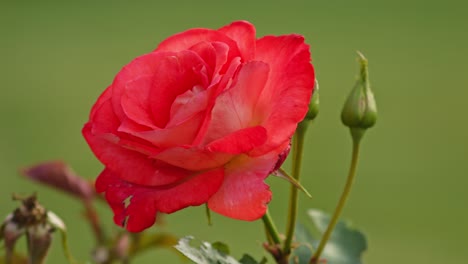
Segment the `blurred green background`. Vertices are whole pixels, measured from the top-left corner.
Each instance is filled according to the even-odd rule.
[[[357,183],[343,215],[368,235],[369,248],[365,255],[365,263],[426,263],[466,263],[468,256],[468,138],[467,100],[468,96],[468,4],[464,1],[403,0],[385,1],[360,0],[350,1],[171,1],[13,1],[1,0],[0,5],[0,190],[0,216],[5,216],[17,205],[9,199],[12,192],[27,194],[38,190],[42,202],[50,209],[63,217],[69,228],[70,243],[74,254],[81,260],[89,259],[89,250],[94,244],[89,228],[81,219],[80,204],[71,198],[18,177],[18,168],[50,159],[62,159],[70,163],[76,171],[90,179],[94,178],[102,168],[83,139],[80,131],[96,98],[112,81],[116,73],[133,58],[150,51],[167,36],[194,27],[218,28],[234,20],[245,19],[255,24],[258,36],[296,32],[304,35],[310,44],[320,86],[321,114],[308,132],[303,183],[314,196],[311,200],[301,195],[300,221],[307,222],[305,210],[312,207],[332,211],[343,186],[350,156],[350,138],[338,119],[341,106],[358,72],[355,50],[361,50],[369,59],[371,80],[378,103],[379,117],[377,126],[368,133],[364,141]],[[180,236],[190,234],[207,241],[228,241],[236,258],[247,252],[258,258],[265,254],[260,245],[263,240],[262,222],[241,222],[214,215],[214,226],[207,226],[203,207],[187,209],[169,216],[165,230],[171,230]],[[288,184],[278,179],[269,179],[275,194],[270,209],[280,228],[284,231]],[[159,249],[145,253],[134,263],[178,263],[179,259],[168,251]],[[66,263],[57,242],[49,256],[49,263]],[[109,231],[115,230],[107,207],[100,208]]]

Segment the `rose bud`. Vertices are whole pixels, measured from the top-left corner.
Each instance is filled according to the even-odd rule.
[[[359,129],[364,130],[371,127],[376,123],[377,117],[377,111],[376,104],[372,90],[371,91],[368,75],[368,61],[362,54],[358,52],[360,65],[361,66],[360,75],[354,87],[351,91],[346,101],[342,110],[341,117],[343,124],[353,129]]]
[[[310,121],[314,120],[317,116],[319,112],[319,85],[317,80],[315,80],[314,89],[309,106],[309,108],[306,116],[304,120],[310,120]]]
[[[96,190],[105,194],[105,198],[113,210],[115,223],[133,232],[142,231],[155,223],[157,213],[172,213],[189,206],[198,206],[206,203],[210,210],[231,218],[250,221],[258,219],[264,215],[272,194],[264,181],[286,152],[298,124],[303,120],[307,113],[315,78],[309,48],[301,35],[294,34],[256,38],[254,25],[244,21],[238,21],[216,30],[197,28],[173,35],[162,42],[154,51],[133,60],[119,72],[112,83],[101,95],[92,108],[89,119],[82,131],[85,138],[91,149],[105,167],[96,180]]]
[[[52,187],[79,198],[90,200],[95,194],[94,189],[90,183],[76,174],[67,164],[62,161],[48,161],[21,170],[21,173],[29,179]]]

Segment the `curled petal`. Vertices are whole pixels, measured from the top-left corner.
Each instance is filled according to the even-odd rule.
[[[99,108],[101,107],[103,103],[108,101],[111,99],[112,93],[112,86],[108,86],[104,91],[99,97],[96,102],[93,106],[90,113],[90,119],[91,121],[94,117]]]
[[[153,130],[145,130],[141,131],[131,122],[125,122],[119,127],[119,131],[127,133],[132,135],[138,138],[145,140],[149,146],[155,146],[159,148],[167,148],[181,145],[190,144],[193,140],[197,134],[199,126],[202,121],[204,117],[202,113],[198,113],[185,122],[175,126],[161,129],[157,128]]]
[[[305,116],[307,112],[310,99],[313,90],[315,77],[313,68],[310,62],[310,55],[309,46],[304,43],[304,37],[297,35],[288,35],[279,37],[269,36],[263,37],[257,41],[257,49],[256,60],[262,61],[270,65],[270,76],[266,85],[259,99],[254,112],[258,120],[265,120],[262,124],[267,130],[270,136],[268,142],[260,148],[256,149],[252,155],[261,155],[277,147],[281,144],[288,138],[292,136],[298,124]]]
[[[236,58],[228,64],[229,66],[225,74],[220,78],[218,82],[209,89],[209,96],[210,100],[208,100],[207,107],[205,115],[205,119],[204,119],[196,137],[191,145],[205,145],[202,143],[206,141],[205,137],[208,130],[212,120],[212,112],[216,102],[217,102],[217,97],[226,89],[233,83],[233,80],[241,65],[240,58]]]
[[[227,44],[229,46],[229,50],[228,61],[232,60],[232,58],[237,57],[241,54],[240,53],[236,42],[225,34],[211,29],[197,28],[195,29],[191,29],[174,35],[168,38],[159,44],[155,51],[173,51],[175,52],[189,49],[201,42],[219,42]]]
[[[118,120],[114,113],[110,100],[102,104],[100,108],[95,112],[94,119],[87,123],[82,130],[84,136],[92,150],[99,160],[105,164],[107,168],[119,172],[119,176],[124,180],[137,184],[154,186],[172,183],[185,177],[189,174],[186,170],[168,165],[162,162],[157,162],[140,152],[143,151],[152,152],[152,150],[144,145],[140,146],[135,140],[122,139],[113,133],[117,128],[119,124]],[[136,151],[132,147],[139,151]]]
[[[212,210],[218,213],[231,218],[250,221],[255,220],[261,217],[265,214],[268,204],[271,199],[271,192],[269,187],[264,181],[267,176],[271,173],[278,161],[280,153],[287,147],[289,143],[281,145],[281,147],[265,155],[257,157],[250,157],[245,155],[239,156],[228,164],[225,171],[225,178],[218,192],[209,199],[208,203],[208,207]]]
[[[267,137],[267,133],[266,129],[260,126],[253,127],[242,129],[235,132],[213,142],[206,146],[209,151],[216,152],[220,152],[234,154],[239,154],[247,152],[261,145],[266,141]]]
[[[115,223],[124,227],[131,232],[139,232],[151,226],[155,221],[158,212],[171,213],[189,206],[197,206],[207,202],[210,197],[219,189],[224,177],[224,172],[221,168],[193,175],[189,178],[179,182],[165,186],[155,187],[142,186],[133,184],[119,179],[112,171],[105,169],[99,176],[96,183],[96,189],[100,192],[106,192],[106,199],[113,209]]]
[[[152,157],[152,158],[163,161],[174,166],[186,169],[187,170],[201,170],[212,169],[217,167],[222,166],[228,162],[235,155],[227,153],[214,153],[208,149],[195,147],[187,147],[181,146],[167,149],[163,151]]]
[[[211,42],[203,41],[196,44],[190,48],[190,50],[196,52],[204,61],[207,65],[208,71],[208,77],[211,78],[211,83],[216,82],[216,78],[219,74],[221,69],[225,66],[229,57],[229,45],[222,42]]]
[[[174,101],[178,96],[195,87],[199,87],[206,88],[208,85],[206,78],[206,74],[203,73],[203,68],[207,66],[196,53],[191,51],[182,51],[171,56],[167,56],[160,59],[155,67],[153,74],[153,89],[150,90],[149,96],[150,112],[157,126],[161,128],[165,127],[169,121],[170,117],[170,110]]]
[[[161,58],[174,55],[174,52],[161,52],[157,53],[152,53],[140,56],[131,61],[130,63],[123,67],[119,73],[116,76],[111,86],[111,98],[113,110],[115,114],[119,120],[123,120],[126,116],[122,107],[122,98],[125,93],[126,88],[128,83],[138,79],[147,77],[152,76]]]
[[[260,125],[262,120],[255,119],[255,115],[254,111],[256,105],[268,79],[269,69],[268,65],[262,62],[256,61],[252,61],[242,66],[236,79],[236,83],[229,87],[217,97],[211,116],[211,120],[208,126],[204,141],[207,144],[213,141],[226,136],[234,132],[251,126]]]
[[[236,21],[232,23],[219,29],[219,31],[225,34],[232,39],[236,41],[238,47],[244,61],[245,62],[249,61],[253,59],[255,55],[255,45],[256,47],[255,39],[256,31],[254,26],[250,23],[246,21]]]
[[[150,90],[153,84],[153,77],[149,75],[146,75],[134,80],[133,80],[126,84],[126,87],[122,95],[121,101],[121,105],[124,112],[127,118],[140,125],[145,127],[147,129],[156,129],[157,127],[150,113],[151,113],[149,98]]]

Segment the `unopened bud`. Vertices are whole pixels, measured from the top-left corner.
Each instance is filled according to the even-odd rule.
[[[28,264],[40,264],[44,263],[52,241],[52,234],[55,230],[59,230],[62,234],[62,242],[66,256],[70,263],[75,263],[68,249],[66,242],[66,227],[62,220],[52,212],[45,209],[37,200],[36,194],[25,198],[17,195],[13,195],[13,199],[21,201],[20,206],[14,210],[14,212],[8,215],[0,227],[0,241],[3,240],[6,250],[6,263],[20,263],[12,261],[15,256],[14,252],[15,241],[24,234],[26,235],[28,251]]]
[[[0,227],[0,241],[4,240],[4,245],[6,253],[5,258],[6,263],[13,263],[14,250],[16,242],[25,232],[25,228],[16,223],[14,217],[14,213],[10,213],[6,218],[3,223]]]
[[[319,85],[317,80],[315,79],[314,87],[313,92],[309,106],[309,109],[306,115],[305,120],[313,120],[315,119],[319,112]]]
[[[44,222],[45,223],[40,223],[36,225],[33,225],[28,228],[26,233],[28,249],[28,254],[30,263],[40,264],[45,263],[46,258],[52,241],[52,233],[54,230],[48,223]]]
[[[376,104],[372,90],[371,91],[368,75],[368,60],[358,51],[360,66],[360,75],[354,87],[350,93],[346,101],[342,110],[341,117],[343,124],[353,129],[365,130],[371,127],[376,123],[377,117],[377,111]]]
[[[22,169],[21,173],[29,179],[35,181],[42,183],[54,188],[65,192],[79,198],[87,200],[91,199],[95,194],[93,185],[75,173],[69,165],[62,161],[48,161],[29,167]]]

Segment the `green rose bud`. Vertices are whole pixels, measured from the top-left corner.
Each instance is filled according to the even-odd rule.
[[[314,87],[313,92],[309,106],[309,109],[306,115],[305,120],[313,120],[315,119],[319,112],[319,85],[317,80],[315,79]]]
[[[341,117],[343,124],[353,129],[365,130],[371,127],[376,123],[377,117],[377,111],[376,104],[373,93],[370,87],[368,76],[368,60],[358,51],[360,65],[361,67],[360,75],[354,87],[351,91],[346,101],[342,110]]]

